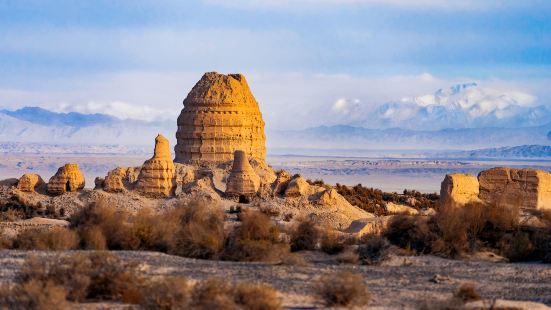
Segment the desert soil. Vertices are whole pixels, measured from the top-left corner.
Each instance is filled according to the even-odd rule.
[[[316,299],[313,294],[316,281],[320,276],[329,275],[342,270],[350,270],[363,276],[372,294],[370,309],[416,309],[423,301],[445,300],[450,298],[455,290],[463,283],[474,283],[482,297],[486,299],[501,299],[530,301],[551,305],[551,266],[537,263],[498,263],[492,262],[451,260],[430,256],[403,257],[393,256],[381,266],[368,266],[337,264],[331,256],[308,252],[302,253],[308,263],[304,266],[283,265],[264,263],[250,263],[198,260],[168,255],[154,252],[122,251],[113,253],[130,262],[140,263],[140,268],[146,276],[184,276],[194,280],[199,280],[211,277],[219,277],[233,281],[247,281],[268,283],[281,292],[285,308],[294,309],[314,309],[323,307]],[[22,262],[29,256],[38,255],[45,258],[60,254],[67,255],[74,252],[6,251],[0,251],[0,281],[8,282],[13,281]],[[440,280],[433,281],[435,277]]]

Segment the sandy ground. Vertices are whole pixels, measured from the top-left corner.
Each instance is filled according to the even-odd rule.
[[[198,260],[185,258],[152,252],[138,252],[122,251],[114,253],[125,260],[139,263],[141,268],[146,276],[177,275],[199,280],[211,277],[220,277],[234,281],[250,281],[270,284],[282,293],[284,307],[291,309],[302,309],[323,308],[313,295],[313,289],[317,279],[323,275],[328,275],[341,270],[350,270],[363,276],[373,296],[369,309],[416,309],[424,300],[447,300],[462,283],[474,283],[482,297],[486,299],[502,299],[531,301],[551,305],[551,265],[537,264],[518,264],[449,260],[431,256],[403,257],[395,256],[380,266],[368,266],[336,264],[331,256],[303,252],[308,262],[307,266],[294,266],[263,263],[246,263]],[[31,255],[47,256],[58,255],[54,252],[17,251],[0,251],[0,281],[12,281],[21,263]],[[437,284],[432,280],[436,275],[443,280]],[[61,252],[65,255],[70,252]]]

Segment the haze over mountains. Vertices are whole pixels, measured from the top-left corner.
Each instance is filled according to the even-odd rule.
[[[548,134],[551,130],[551,110],[546,106],[538,104],[536,98],[526,93],[508,91],[502,92],[482,87],[474,83],[453,85],[450,89],[441,89],[429,95],[407,98],[382,104],[369,109],[356,101],[337,101],[332,110],[341,125],[316,127],[299,130],[289,130],[275,127],[277,123],[267,127],[267,142],[270,149],[323,149],[405,150],[472,150],[493,148],[489,154],[499,159],[501,149],[514,158],[528,154],[532,157],[549,157],[548,149],[543,146],[551,145]],[[123,120],[106,114],[60,113],[37,107],[26,107],[14,111],[0,110],[0,142],[6,142],[54,144],[144,146],[158,133],[162,133],[170,139],[173,146],[176,121],[148,121],[128,119]],[[533,146],[528,150],[517,149],[513,152],[502,147]]]

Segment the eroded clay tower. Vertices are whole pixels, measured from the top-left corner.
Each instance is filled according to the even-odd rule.
[[[175,148],[175,162],[183,163],[192,162],[217,162],[233,160],[234,150],[243,150],[247,156],[265,160],[265,143],[264,122],[257,102],[250,90],[247,82],[244,76],[240,74],[233,74],[225,75],[214,72],[204,73],[200,81],[194,86],[184,101],[184,108],[177,120],[178,128],[176,135],[177,141]]]

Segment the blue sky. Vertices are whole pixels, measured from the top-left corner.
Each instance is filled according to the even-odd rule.
[[[550,105],[551,69],[551,2],[540,0],[527,1],[357,0],[310,0],[100,1],[24,1],[0,0],[0,106],[10,108],[28,105],[38,105],[53,109],[102,112],[115,106],[127,111],[128,117],[175,117],[181,108],[181,100],[204,71],[244,72],[247,76],[270,124],[295,127],[323,122],[330,106],[341,98],[354,98],[368,106],[407,96],[422,95],[457,82],[477,81],[481,85],[524,92],[535,96],[540,104]],[[285,111],[299,106],[298,115],[307,119],[298,121],[281,121]]]

